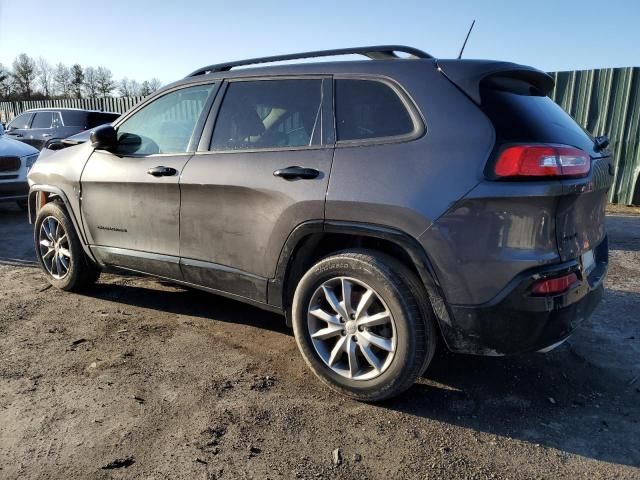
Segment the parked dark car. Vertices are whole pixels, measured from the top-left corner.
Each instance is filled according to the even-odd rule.
[[[29,175],[31,221],[35,222],[36,255],[50,283],[63,290],[80,290],[95,281],[103,268],[114,267],[153,275],[285,314],[303,357],[315,374],[333,389],[360,400],[377,401],[406,390],[428,368],[439,338],[451,351],[482,355],[502,355],[549,350],[565,340],[599,303],[609,260],[604,211],[613,171],[605,138],[593,139],[547,96],[555,84],[549,75],[531,67],[506,62],[477,60],[438,60],[413,47],[385,46],[314,52],[206,66],[156,93],[112,124],[94,129],[89,141],[55,151],[45,150]],[[244,65],[341,54],[361,54],[372,60],[298,64],[240,69]]]
[[[76,109],[64,109],[37,109],[29,110],[15,117],[6,127],[6,134],[18,140],[31,145],[39,150],[51,143],[71,136],[88,129],[101,125],[114,122],[121,114],[116,113]]]

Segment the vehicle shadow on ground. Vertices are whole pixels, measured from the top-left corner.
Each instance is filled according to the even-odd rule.
[[[139,285],[103,283],[98,283],[84,293],[85,295],[126,305],[151,309],[170,313],[193,316],[199,318],[256,327],[288,335],[292,334],[290,329],[286,327],[284,317],[280,315],[249,305],[223,297],[194,289],[184,288],[172,283],[159,280],[154,280],[161,285],[170,287],[170,290],[153,288],[153,283],[148,287]],[[139,278],[143,282],[155,282],[153,280]]]
[[[640,440],[632,431],[637,431],[640,412],[640,379],[622,378],[619,372],[597,366],[582,355],[583,346],[574,338],[570,338],[566,343],[548,354],[531,354],[512,357],[480,357],[439,352],[422,379],[404,395],[383,403],[380,407],[462,427],[496,435],[498,445],[508,446],[508,442],[514,439],[527,442],[538,448],[548,447],[598,460],[627,465],[640,466]],[[611,363],[619,364],[630,360],[618,351],[611,351]],[[640,305],[640,294],[624,292],[627,301]],[[628,336],[634,341],[638,337]]]

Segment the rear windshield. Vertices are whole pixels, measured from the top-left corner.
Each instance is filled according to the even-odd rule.
[[[484,88],[482,94],[482,108],[493,123],[499,143],[526,142],[567,144],[591,152],[594,144],[592,138],[558,105],[547,96],[528,95],[490,88]]]

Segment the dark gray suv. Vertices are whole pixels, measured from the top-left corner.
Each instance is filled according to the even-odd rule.
[[[430,363],[439,339],[452,351],[484,355],[500,355],[549,350],[569,336],[573,329],[593,312],[601,297],[609,257],[603,214],[613,173],[606,138],[592,138],[546,96],[554,86],[550,76],[530,67],[498,61],[438,60],[412,47],[386,46],[326,51],[256,59],[204,67],[155,94],[113,124],[93,130],[90,141],[56,151],[45,150],[30,173],[30,211],[38,258],[51,284],[65,290],[82,289],[97,279],[101,269],[114,267],[153,275],[283,313],[305,360],[319,378],[337,391],[364,401],[381,401],[408,388]],[[362,54],[370,60],[235,69],[245,65],[341,54]]]
[[[115,121],[120,115],[116,113],[89,110],[66,108],[38,109],[29,110],[15,117],[7,126],[6,131],[7,135],[30,145],[40,150],[55,142],[94,127]]]

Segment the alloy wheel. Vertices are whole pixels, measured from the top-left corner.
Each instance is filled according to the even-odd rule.
[[[54,216],[48,216],[43,220],[41,224],[38,238],[39,242],[39,251],[42,262],[46,270],[52,277],[58,280],[63,279],[69,272],[71,264],[71,255],[68,235],[63,226]]]
[[[396,350],[396,329],[393,316],[380,296],[373,288],[361,281],[347,277],[336,277],[324,282],[314,293],[309,304],[307,318],[309,331],[314,348],[324,363],[336,373],[351,380],[368,380],[378,377],[388,368],[392,361]]]

